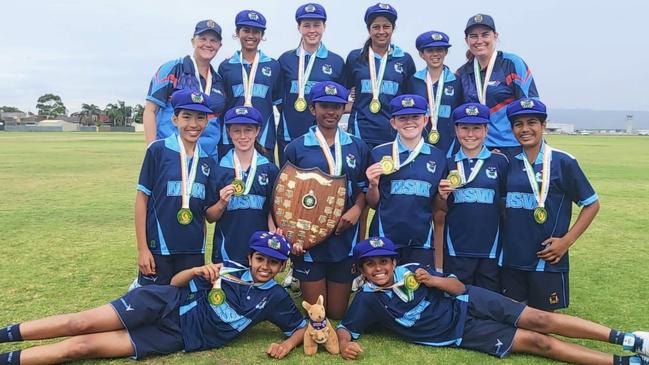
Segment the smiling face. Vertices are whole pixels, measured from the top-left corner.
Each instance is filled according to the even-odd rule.
[[[455,126],[456,134],[457,138],[465,152],[470,152],[477,151],[481,150],[489,127],[485,124],[458,124]]]
[[[272,257],[267,256],[255,251],[250,255],[248,257],[250,267],[250,271],[253,278],[254,282],[263,283],[267,282],[275,277],[280,272],[284,269],[285,262]]]
[[[471,53],[476,57],[486,57],[491,55],[494,51],[498,37],[498,33],[487,27],[479,25],[471,28],[465,38],[467,44]]]
[[[172,118],[173,124],[177,127],[179,135],[184,143],[195,144],[208,122],[207,113],[190,110],[181,109],[178,115],[174,115]]]
[[[237,36],[240,40],[241,48],[247,51],[257,51],[260,42],[263,36],[263,30],[259,28],[251,27],[247,26],[243,26],[237,31]]]
[[[319,128],[324,129],[332,129],[337,128],[339,122],[342,115],[344,111],[344,104],[324,102],[316,102],[310,106],[310,112],[315,116],[316,122]]]
[[[191,42],[194,49],[194,57],[197,59],[201,59],[210,62],[216,55],[221,46],[221,41],[215,32],[210,31],[206,31],[202,33],[193,37]]]
[[[227,127],[228,134],[231,140],[234,145],[236,150],[244,152],[254,148],[254,144],[256,139],[259,132],[259,127],[255,125],[249,124],[232,124]]]
[[[300,33],[305,46],[314,47],[318,47],[325,29],[325,24],[322,20],[318,19],[303,19],[298,25],[298,30]]]
[[[427,120],[426,116],[422,114],[409,114],[405,115],[398,115],[390,119],[390,123],[393,128],[397,130],[402,140],[413,141],[419,141],[422,135],[422,132]]]
[[[370,25],[368,30],[373,46],[379,47],[381,48],[389,46],[391,42],[391,38],[394,28],[391,22],[387,18],[382,16],[377,16],[374,20]]]
[[[396,266],[396,260],[394,257],[386,256],[376,256],[361,260],[361,272],[365,279],[375,285],[382,287],[388,286],[394,284],[394,270]]]
[[[512,125],[512,130],[516,138],[523,148],[531,148],[535,147],[541,143],[545,129],[545,121],[541,121],[538,116],[530,115],[515,116]]]
[[[443,66],[445,58],[448,52],[448,49],[444,47],[430,47],[423,50],[419,52],[420,57],[424,60],[429,68],[438,68]]]

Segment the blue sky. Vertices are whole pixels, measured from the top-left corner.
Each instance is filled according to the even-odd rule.
[[[229,1],[199,1],[133,0],[90,1],[74,0],[4,2],[0,33],[2,52],[0,59],[0,105],[10,105],[34,112],[37,97],[48,92],[59,94],[70,111],[78,111],[82,102],[103,106],[120,98],[130,104],[143,103],[151,76],[161,63],[191,53],[190,40],[197,20],[212,18],[224,28],[224,44],[213,62],[215,68],[239,46],[233,38],[235,13],[245,8],[258,10],[268,18],[268,29],[261,49],[276,59],[284,51],[296,47],[299,39],[294,19],[295,9],[306,1],[281,0]],[[649,111],[649,72],[646,59],[649,54],[649,38],[640,34],[648,22],[649,3],[638,1],[615,1],[600,5],[590,1],[470,1],[390,1],[400,14],[393,41],[413,55],[419,68],[424,67],[413,44],[418,34],[433,29],[446,32],[451,38],[452,47],[446,63],[454,70],[464,62],[463,30],[468,18],[479,11],[494,16],[500,36],[499,49],[520,55],[532,69],[542,99],[552,108],[583,108],[605,110]],[[375,1],[321,0],[329,16],[324,41],[329,49],[345,57],[350,50],[361,46],[367,37],[363,16],[365,9]]]

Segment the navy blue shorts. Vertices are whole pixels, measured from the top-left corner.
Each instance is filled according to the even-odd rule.
[[[177,352],[184,349],[184,342],[180,326],[179,307],[183,300],[182,289],[168,285],[163,286],[157,285],[151,285],[146,287],[135,288],[120,298],[110,302],[129,334],[135,353],[134,358],[139,359],[152,355],[162,355]]]
[[[353,259],[350,257],[338,262],[305,262],[302,257],[290,256],[293,264],[293,276],[301,281],[308,282],[318,281],[324,279],[331,282],[347,284],[352,282],[356,275],[353,271]]]
[[[191,268],[205,265],[204,254],[184,254],[162,255],[153,254],[154,259],[156,266],[155,270],[157,274],[151,275],[144,275],[140,272],[138,272],[138,282],[141,286],[154,285],[169,285],[172,277],[182,271]]]
[[[477,286],[499,293],[501,292],[500,273],[500,269],[496,259],[484,258],[465,257],[451,256],[446,253],[444,255],[444,273],[453,274],[464,284]]]
[[[513,299],[521,302],[525,302],[531,307],[547,311],[552,311],[563,308],[569,307],[569,277],[568,273],[526,271],[509,268],[502,268],[501,277],[502,290],[503,294]]]
[[[461,343],[459,347],[476,350],[499,357],[504,357],[510,352],[515,334],[517,330],[516,326],[519,318],[526,306],[502,295],[479,287],[466,286],[469,297],[468,312]]]
[[[413,247],[403,247],[396,249],[398,254],[397,261],[399,265],[403,265],[409,263],[418,263],[423,266],[428,267],[435,268],[435,253],[434,249],[430,249]]]

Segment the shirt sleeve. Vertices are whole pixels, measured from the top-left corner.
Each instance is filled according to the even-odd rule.
[[[150,101],[161,107],[165,107],[165,106],[176,86],[177,78],[178,65],[183,59],[172,61],[166,63],[160,67],[151,79],[148,90],[146,100]]]
[[[213,284],[209,282],[204,278],[200,276],[198,276],[190,280],[190,281],[188,285],[190,291],[193,293],[204,290],[210,290],[213,286]]]
[[[369,149],[366,143],[360,140],[359,157],[359,167],[357,179],[356,184],[356,189],[361,190],[356,193],[366,193],[368,188],[368,182],[366,174],[366,171],[368,167],[370,156]],[[356,194],[355,192],[354,198],[355,200]]]
[[[283,161],[280,161],[281,166],[282,166],[288,161],[297,166],[297,157],[296,144],[292,142],[285,147]]]
[[[522,59],[516,55],[508,54],[508,57],[510,61],[510,66],[509,73],[506,77],[506,83],[514,88],[515,99],[518,99],[524,97],[539,97],[535,82],[530,69]]]
[[[219,170],[216,164],[213,159],[209,158],[208,164],[210,167],[210,172],[208,178],[206,189],[205,209],[209,208],[217,202],[220,198],[219,190],[218,185],[218,180]]]
[[[306,321],[295,305],[293,301],[283,288],[279,289],[281,297],[278,302],[268,308],[267,313],[268,313],[267,320],[280,328],[287,337],[292,335],[297,330],[306,326]]]
[[[215,115],[221,115],[224,111],[226,104],[226,96],[224,88],[225,86],[223,79],[218,73],[213,73],[213,77],[212,88],[207,100],[208,107],[212,110]]]
[[[351,90],[355,85],[353,75],[353,66],[355,61],[352,58],[354,53],[350,52],[347,57],[347,58],[345,62],[345,77],[344,75],[345,84],[346,88]],[[358,93],[360,91],[357,91],[357,95]]]
[[[274,69],[274,84],[272,85],[273,89],[272,91],[273,105],[277,106],[283,104],[283,80],[281,67],[279,62],[275,61]]]
[[[373,297],[374,297],[378,294],[376,293],[363,292],[361,291],[356,294],[343,319],[340,323],[337,328],[341,328],[346,330],[351,334],[352,339],[356,340],[359,338],[361,333],[369,328],[373,325],[379,323],[378,315],[372,308]]]
[[[156,157],[157,155],[154,150],[156,149],[155,144],[151,144],[147,149],[145,155],[142,165],[139,177],[138,182],[137,190],[142,192],[148,196],[152,194],[153,187],[157,178],[157,168],[158,162]]]
[[[580,207],[586,206],[591,204],[598,200],[598,196],[580,167],[576,159],[567,157],[561,161],[561,184],[564,191],[568,197]]]
[[[406,53],[406,57],[404,71],[404,84],[402,90],[404,90],[404,94],[410,87],[411,77],[413,76],[416,71],[416,66],[410,54]]]
[[[272,162],[268,164],[269,166],[267,174],[268,174],[268,182],[266,190],[266,198],[264,204],[264,211],[267,215],[271,211],[272,207],[273,191],[274,184],[278,174],[279,170]]]

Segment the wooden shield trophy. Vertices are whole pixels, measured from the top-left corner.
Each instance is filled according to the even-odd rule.
[[[291,244],[300,245],[306,250],[320,243],[333,232],[344,212],[347,189],[346,175],[337,177],[324,173],[319,168],[302,169],[297,167],[288,161],[282,168],[275,183],[273,194],[273,210],[275,222],[282,231]]]

